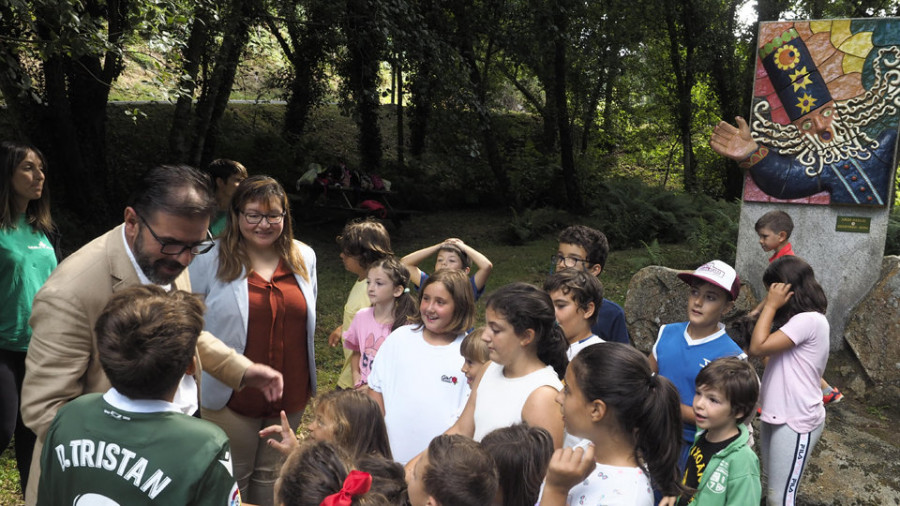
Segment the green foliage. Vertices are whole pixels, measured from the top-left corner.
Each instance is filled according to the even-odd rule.
[[[557,232],[569,225],[577,218],[564,211],[551,208],[543,207],[535,209],[528,209],[520,213],[512,209],[512,214],[506,232],[506,241],[511,244],[521,244],[546,234]]]
[[[900,206],[895,206],[892,210],[889,216],[887,230],[887,234],[884,255],[900,255]]]
[[[694,250],[699,258],[710,260],[715,259],[720,259],[731,265],[735,265],[736,253],[736,239],[738,232],[739,222],[735,211],[739,211],[739,204],[729,204],[723,201],[713,201],[711,209],[696,218],[695,227],[688,236],[688,243]]]
[[[705,261],[716,258],[734,264],[740,203],[717,200],[705,195],[693,195],[656,188],[636,179],[623,179],[604,181],[590,189],[588,200],[594,206],[589,216],[575,216],[553,208],[539,207],[513,213],[507,228],[506,240],[512,243],[520,243],[573,223],[581,223],[599,229],[605,233],[613,249],[644,247],[644,254],[634,265],[664,264],[667,260],[661,251],[661,243],[687,243],[696,259]]]
[[[666,265],[665,253],[658,240],[654,238],[649,244],[641,240],[643,247],[643,251],[639,254],[635,254],[629,258],[629,265],[631,270],[635,272],[645,267],[652,265]]]

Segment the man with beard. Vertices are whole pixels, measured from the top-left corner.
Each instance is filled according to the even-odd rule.
[[[41,450],[49,425],[61,406],[82,394],[106,391],[111,387],[99,361],[94,324],[114,292],[140,284],[156,284],[168,290],[190,290],[187,267],[196,255],[206,253],[213,245],[207,228],[215,207],[206,176],[195,169],[185,166],[159,166],[143,174],[124,214],[124,223],[84,246],[61,263],[35,297],[30,322],[33,333],[27,358],[21,405],[23,422],[38,436],[25,503],[35,505]],[[269,400],[280,399],[283,383],[281,374],[268,366],[253,363],[205,331],[199,338],[194,359],[201,368],[236,390],[246,386],[260,388]],[[199,375],[184,376],[173,401],[184,413],[193,414],[198,408]]]
[[[780,199],[795,199],[828,190],[832,204],[884,205],[889,202],[895,145],[897,138],[896,103],[900,90],[895,84],[900,76],[900,48],[893,46],[880,49],[873,66],[876,80],[872,88],[861,95],[844,101],[834,100],[799,34],[793,28],[760,49],[760,58],[791,124],[781,125],[764,116],[773,107],[766,101],[759,101],[754,108],[753,134],[744,118],[736,117],[737,127],[721,121],[716,127],[709,142],[715,152],[739,162],[741,167],[749,170],[754,182],[767,194]],[[862,128],[877,125],[882,129],[874,140]]]

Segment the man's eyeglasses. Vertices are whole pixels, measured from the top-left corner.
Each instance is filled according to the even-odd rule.
[[[568,268],[573,268],[577,266],[580,261],[585,267],[589,266],[589,262],[587,260],[576,258],[570,257],[566,257],[559,255],[552,255],[551,260],[555,266],[561,264]]]
[[[189,245],[179,242],[166,241],[160,238],[154,231],[146,220],[140,215],[135,213],[141,221],[147,228],[156,241],[161,245],[160,253],[165,255],[176,256],[180,255],[185,251],[189,249],[192,255],[198,255],[206,253],[212,249],[214,245],[213,238],[207,229],[207,239],[203,241]]]
[[[280,224],[283,220],[286,213],[284,212],[277,214],[273,214],[247,213],[241,212],[248,224],[255,225],[260,224],[264,217],[268,224]]]

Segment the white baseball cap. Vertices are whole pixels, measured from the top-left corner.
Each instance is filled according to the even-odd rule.
[[[677,276],[683,281],[690,284],[692,280],[698,280],[710,283],[723,289],[730,295],[732,300],[736,300],[740,291],[740,280],[735,270],[728,264],[720,260],[714,260],[700,266],[692,273],[686,272],[678,273]]]

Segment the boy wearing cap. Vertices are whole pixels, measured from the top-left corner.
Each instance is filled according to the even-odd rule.
[[[695,391],[695,379],[700,370],[715,359],[728,356],[746,357],[739,346],[726,334],[724,325],[720,321],[724,315],[732,309],[740,289],[740,281],[734,268],[719,260],[714,260],[699,267],[692,273],[681,273],[677,276],[690,286],[687,311],[689,321],[664,325],[660,328],[657,340],[653,347],[650,359],[652,369],[671,381],[679,391],[683,425],[683,445],[679,468],[683,472],[690,447],[694,440],[696,431],[694,412],[692,408]]]

